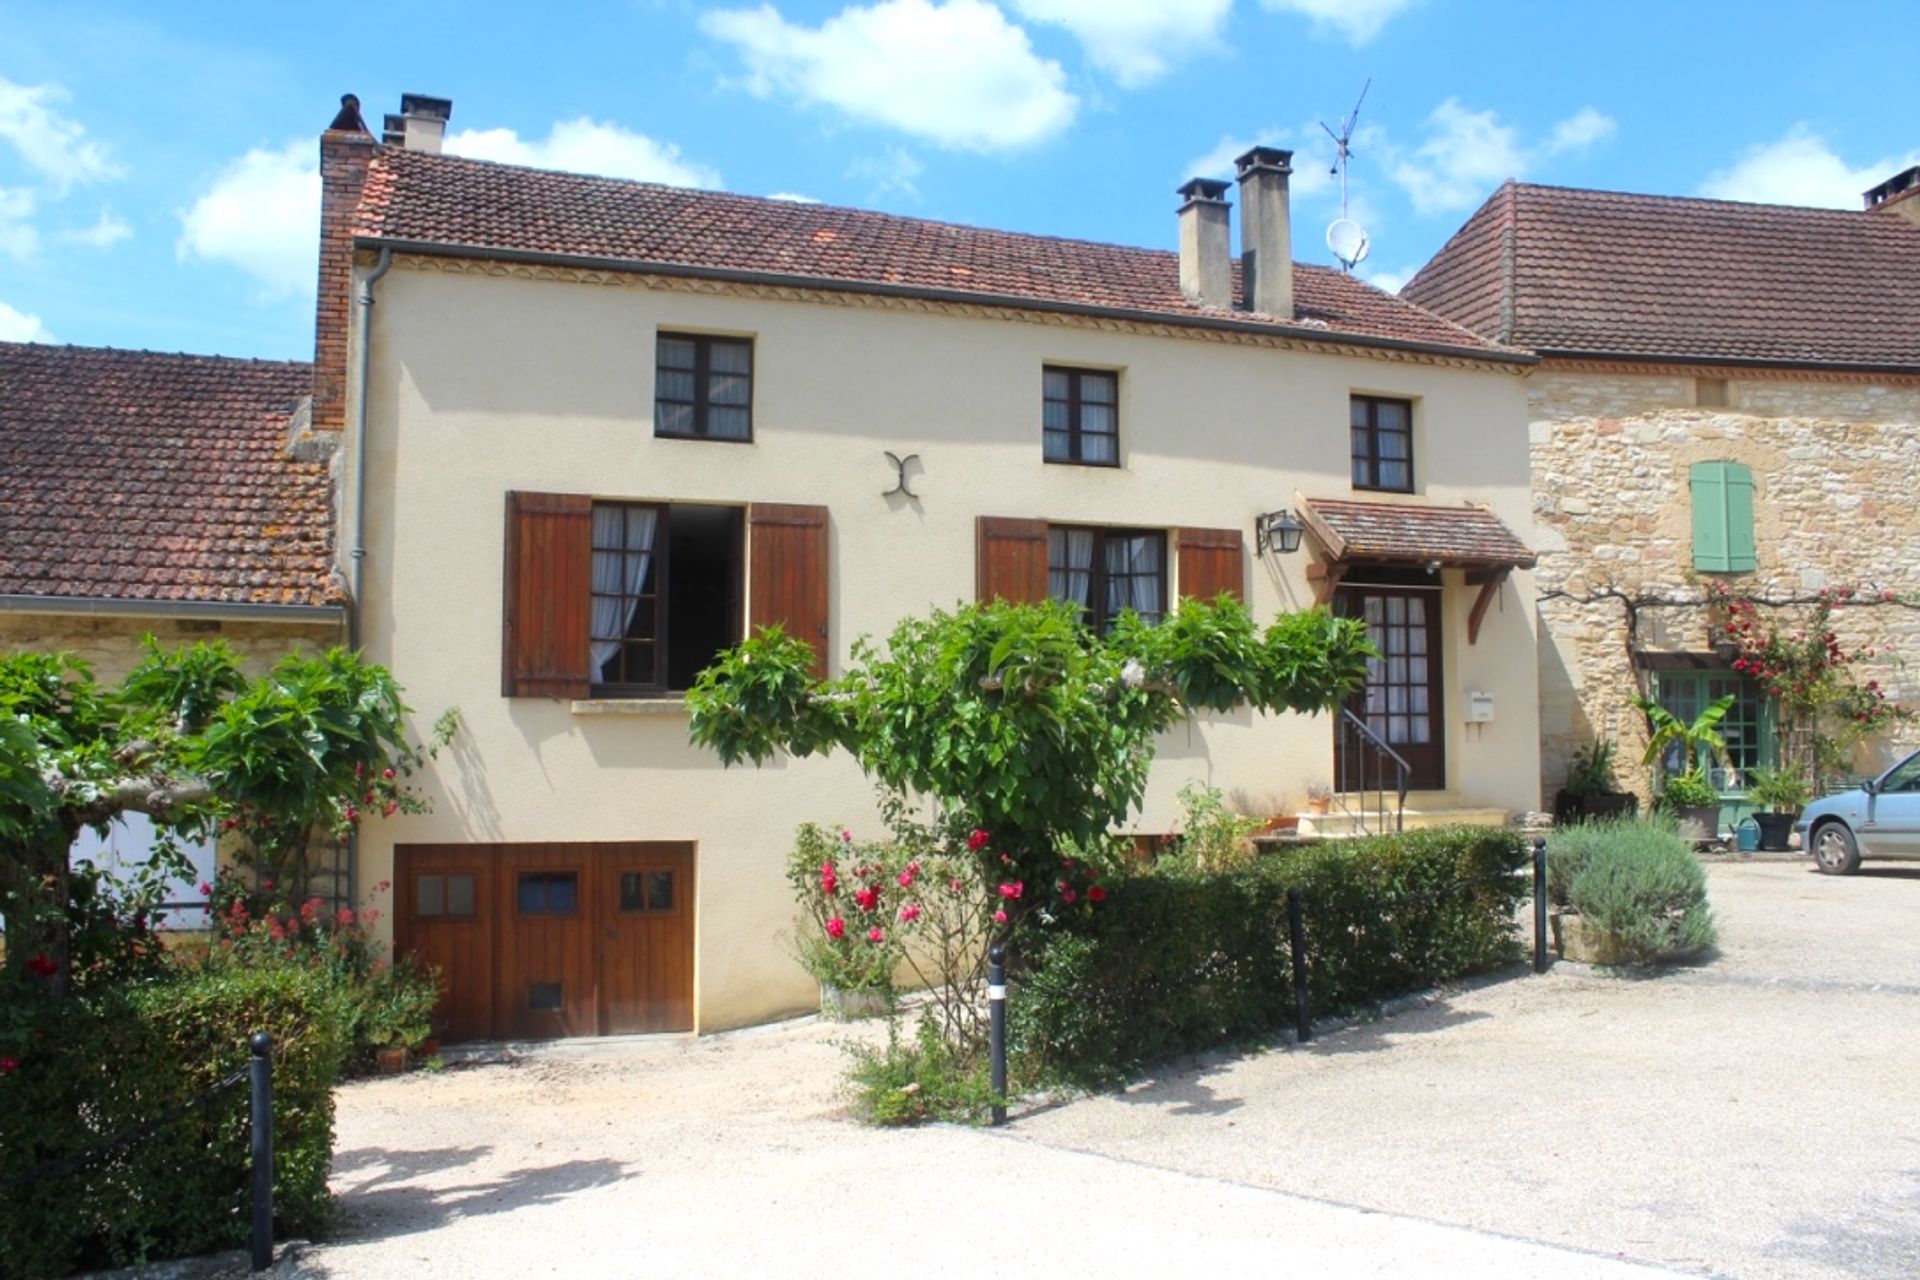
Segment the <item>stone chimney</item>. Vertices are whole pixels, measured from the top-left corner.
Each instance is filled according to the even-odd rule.
[[[1223,309],[1232,308],[1230,248],[1230,207],[1225,198],[1227,182],[1196,178],[1177,189],[1184,201],[1178,212],[1180,285],[1187,298],[1204,306]]]
[[[388,145],[436,154],[440,153],[452,107],[452,100],[416,94],[403,94],[400,113],[385,115],[382,141]]]
[[[1254,147],[1235,161],[1241,197],[1243,308],[1288,320],[1294,317],[1290,228],[1289,187],[1291,152],[1269,147]]]
[[[1864,208],[1869,211],[1882,211],[1902,217],[1920,226],[1920,166],[1913,166],[1890,178],[1863,194]]]
[[[344,427],[352,285],[353,222],[371,159],[379,147],[362,120],[357,96],[343,95],[341,109],[320,139],[322,199],[316,313],[312,429],[317,432],[340,432]]]

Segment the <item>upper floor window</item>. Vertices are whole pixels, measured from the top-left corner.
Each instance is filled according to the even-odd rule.
[[[1043,369],[1043,457],[1049,462],[1118,466],[1118,430],[1117,373],[1055,367]]]
[[[1165,533],[1156,530],[1106,529],[1048,526],[1048,597],[1078,605],[1084,624],[1095,631],[1106,632],[1124,609],[1131,609],[1148,623],[1158,623],[1164,615],[1167,589]]]
[[[1399,492],[1413,492],[1411,401],[1356,395],[1351,397],[1350,426],[1351,431],[1352,483],[1355,488]]]
[[[657,341],[655,424],[657,436],[721,439],[739,441],[751,441],[752,367],[753,348],[750,340],[662,332]]]
[[[1708,572],[1753,572],[1757,564],[1753,509],[1754,480],[1748,466],[1736,462],[1714,461],[1694,463],[1690,470],[1694,568]]]
[[[589,650],[590,681],[595,688],[607,692],[686,689],[719,651],[739,641],[738,604],[741,546],[739,509],[693,504],[594,503],[592,509]]]

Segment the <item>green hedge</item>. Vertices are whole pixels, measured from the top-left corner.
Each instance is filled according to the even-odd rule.
[[[42,1005],[14,1002],[6,1020],[18,1066],[0,1077],[0,1179],[10,1179],[138,1127],[247,1066],[247,1033],[264,1029],[274,1037],[276,1236],[311,1235],[326,1224],[334,1110],[331,1091],[344,1055],[339,1004],[321,974],[298,966],[205,973]],[[244,1083],[146,1139],[109,1152],[79,1170],[0,1187],[0,1276],[36,1277],[239,1247],[249,1239],[248,1091]]]
[[[1286,913],[1288,888],[1299,887],[1305,896],[1311,1006],[1316,1016],[1343,1011],[1518,959],[1517,906],[1530,891],[1527,848],[1517,832],[1489,828],[1450,828],[1313,846],[1261,859],[1248,867],[1209,873],[1174,859],[1111,883],[1100,909],[1066,919],[1027,938],[1010,1007],[1013,1043],[1023,1074],[1033,1081],[1100,1087],[1166,1058],[1262,1035],[1291,1022],[1293,1005]],[[1492,880],[1443,894],[1450,884]]]

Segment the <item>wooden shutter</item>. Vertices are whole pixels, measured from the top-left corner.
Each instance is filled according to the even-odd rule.
[[[1693,464],[1690,471],[1694,568],[1711,572],[1740,572],[1753,570],[1757,564],[1753,522],[1753,482],[1751,472],[1744,464],[1714,461]]]
[[[778,622],[787,632],[809,642],[815,651],[814,674],[823,678],[827,672],[829,610],[828,509],[822,506],[758,503],[749,506],[749,627],[751,631]]]
[[[1048,542],[1046,521],[980,516],[976,525],[976,598],[984,603],[997,598],[1013,603],[1036,603],[1048,599]]]
[[[1179,528],[1175,531],[1177,564],[1176,590],[1179,597],[1211,601],[1223,592],[1245,602],[1243,537],[1238,529]]]
[[[591,536],[591,501],[587,496],[516,492],[507,493],[504,579],[503,696],[585,697],[589,688],[589,640]]]

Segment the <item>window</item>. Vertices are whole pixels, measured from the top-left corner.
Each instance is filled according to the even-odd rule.
[[[1412,404],[1408,401],[1357,395],[1351,397],[1350,421],[1352,462],[1352,483],[1355,488],[1399,492],[1413,492],[1411,422]]]
[[[1050,598],[1078,604],[1084,624],[1095,631],[1106,632],[1124,609],[1133,609],[1145,622],[1158,623],[1164,614],[1166,595],[1165,533],[1154,531],[1050,526],[1047,531],[1047,593]]]
[[[413,914],[418,918],[471,918],[475,912],[475,876],[471,873],[433,873],[418,875],[415,880]]]
[[[619,910],[624,913],[671,913],[675,907],[675,873],[667,869],[650,869],[638,871],[623,871],[619,879]]]
[[[739,509],[681,504],[593,503],[591,541],[590,680],[596,691],[617,692],[684,690],[717,653],[737,642],[741,517]]]
[[[1707,572],[1749,572],[1757,565],[1753,515],[1753,479],[1750,469],[1742,463],[1716,461],[1693,464],[1690,471],[1693,530],[1693,561],[1695,569]]]
[[[1739,673],[1721,670],[1664,670],[1656,673],[1656,702],[1678,718],[1689,723],[1720,698],[1732,694],[1736,700],[1717,728],[1726,743],[1726,768],[1714,766],[1710,772],[1717,791],[1730,794],[1744,791],[1746,774],[1753,769],[1776,767],[1775,706],[1754,681]],[[1668,776],[1688,768],[1676,745],[1661,763]]]
[[[578,904],[578,872],[521,872],[518,876],[518,910],[520,915],[570,915],[576,912]]]
[[[748,340],[662,332],[657,339],[655,435],[659,436],[751,441],[752,343]]]
[[[1053,367],[1043,368],[1043,457],[1049,462],[1107,466],[1118,466],[1117,379],[1116,373]]]

